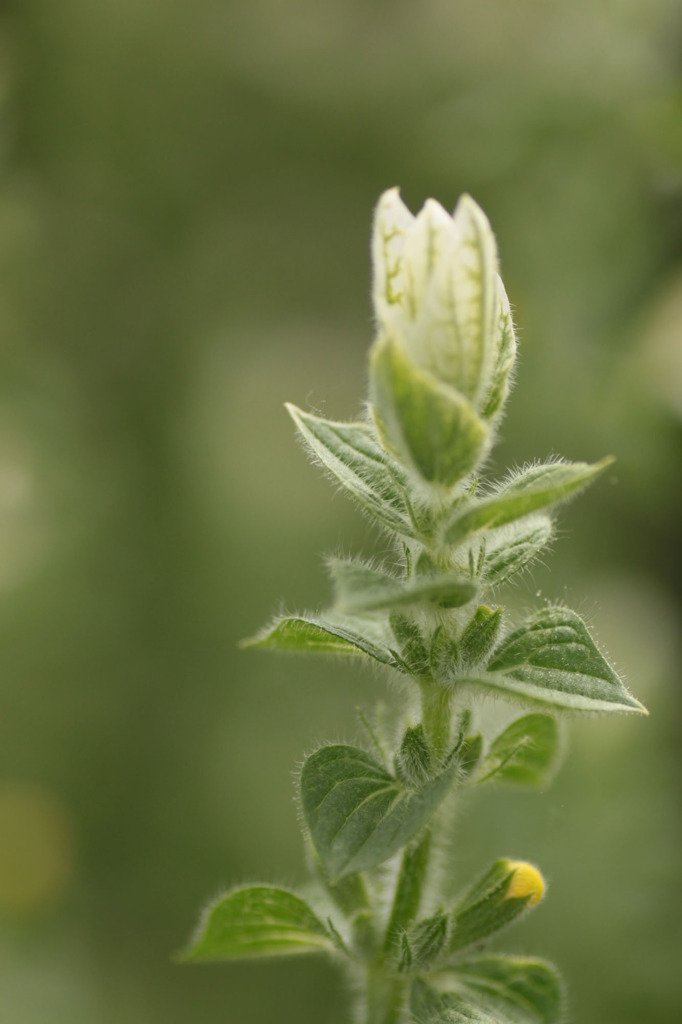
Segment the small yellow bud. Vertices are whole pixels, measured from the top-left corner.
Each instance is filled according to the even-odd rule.
[[[515,871],[505,898],[522,897],[528,897],[528,907],[537,904],[543,896],[545,888],[545,881],[537,868],[526,862],[513,862],[509,861],[509,869]]]

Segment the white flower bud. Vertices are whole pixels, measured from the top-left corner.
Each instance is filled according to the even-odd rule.
[[[507,380],[514,361],[515,345],[508,300],[497,271],[498,264],[496,243],[485,214],[469,196],[461,196],[452,218],[436,201],[429,199],[415,218],[404,205],[396,188],[383,194],[376,209],[372,245],[374,272],[373,300],[380,334],[401,346],[405,354],[417,367],[467,397],[478,414],[490,419],[499,412],[506,396]]]

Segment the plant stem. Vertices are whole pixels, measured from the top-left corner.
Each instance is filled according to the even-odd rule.
[[[392,976],[383,971],[379,964],[373,964],[368,967],[367,979],[365,1015],[363,1024],[399,1024],[404,1003],[406,983],[404,979]]]
[[[420,685],[422,701],[422,718],[423,726],[434,752],[438,756],[442,756],[447,752],[451,735],[451,714],[452,692],[437,684],[431,677],[425,677],[420,680]]]
[[[388,952],[394,945],[401,931],[407,928],[418,914],[423,884],[426,874],[431,844],[431,832],[427,829],[416,846],[406,848],[403,855],[395,889],[392,907],[385,938],[384,951]]]

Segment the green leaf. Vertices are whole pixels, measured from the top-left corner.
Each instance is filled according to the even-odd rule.
[[[406,494],[406,479],[403,471],[390,457],[378,442],[371,426],[363,423],[337,423],[305,412],[288,403],[286,407],[313,456],[371,516],[390,529],[404,536],[416,537]]]
[[[558,757],[559,739],[557,722],[552,716],[540,713],[533,713],[513,721],[492,743],[481,768],[481,777],[478,781],[489,780],[534,786],[542,785],[552,773]]]
[[[438,682],[451,680],[460,669],[460,652],[458,639],[441,623],[432,634],[429,652],[429,667],[434,679]]]
[[[490,586],[498,586],[505,582],[535,559],[551,540],[554,532],[551,519],[547,515],[537,514],[509,524],[493,532],[485,541],[485,555],[481,581]]]
[[[496,1020],[504,1019],[525,1024],[555,1024],[562,1019],[563,987],[554,968],[544,961],[519,957],[499,956],[481,956],[454,964],[449,972],[461,998],[490,1012]]]
[[[517,1019],[513,1021],[509,1018],[491,1014],[482,1008],[450,992],[441,993],[421,979],[417,979],[412,986],[410,998],[411,1024],[523,1024]]]
[[[427,919],[423,919],[410,928],[407,937],[409,952],[408,960],[410,966],[414,965],[418,967],[429,968],[435,963],[444,947],[447,938],[448,920],[445,914],[439,912]]]
[[[541,960],[503,956],[483,956],[459,962],[450,969],[447,981],[448,991],[442,992],[420,980],[414,982],[411,993],[411,1010],[415,1024],[558,1024],[563,1014],[563,994],[561,982],[554,967]]]
[[[445,522],[443,533],[444,542],[451,545],[458,544],[478,531],[498,528],[529,514],[566,500],[588,485],[614,461],[609,457],[593,465],[583,463],[553,462],[537,465],[519,473],[510,481],[490,496],[477,500],[465,511],[456,510],[453,516]]]
[[[459,784],[461,785],[468,780],[475,770],[480,760],[483,749],[483,737],[479,732],[470,736],[466,736],[457,750],[455,756],[459,766],[458,779]]]
[[[396,611],[392,611],[389,615],[389,622],[391,630],[398,644],[403,670],[408,672],[419,678],[427,674],[429,666],[429,657],[425,641],[420,628],[412,618]]]
[[[318,952],[334,948],[332,936],[303,899],[286,889],[264,885],[258,885],[234,889],[209,906],[205,912],[196,933],[181,959],[190,961],[246,959]]]
[[[344,745],[324,746],[306,760],[301,775],[301,792],[303,812],[315,848],[332,881],[373,867],[388,859],[405,845],[422,827],[445,796],[455,776],[455,766],[450,768],[417,789],[406,787],[362,749]]]
[[[387,338],[380,338],[373,347],[370,368],[375,419],[381,440],[391,452],[427,482],[449,488],[473,471],[485,454],[489,436],[488,428],[478,416],[471,402],[455,389],[420,369],[408,358],[397,343]]]
[[[374,619],[302,613],[304,614],[279,617],[259,634],[242,642],[242,647],[263,647],[286,651],[306,651],[315,653],[326,652],[351,655],[364,654],[381,663],[397,667],[395,660],[388,646],[393,640],[387,626]]]
[[[432,774],[432,757],[423,726],[420,722],[416,726],[407,728],[403,736],[400,747],[394,758],[394,765],[397,776],[409,786],[417,787],[424,784]]]
[[[495,862],[459,900],[452,914],[451,928],[447,952],[451,954],[485,939],[517,919],[527,908],[536,904],[542,897],[544,890],[544,881],[540,873],[533,865],[504,858]]]
[[[459,607],[469,602],[475,594],[476,588],[470,581],[449,573],[431,577],[424,576],[401,580],[354,561],[332,558],[327,561],[335,584],[335,605],[341,612],[350,613],[374,611],[409,606],[421,603],[434,603],[442,607],[450,608]]]
[[[544,608],[509,635],[497,649],[488,665],[488,675],[470,681],[506,694],[549,705],[575,711],[615,711],[647,713],[645,708],[629,693],[616,673],[597,648],[581,618],[573,611],[561,606]]]

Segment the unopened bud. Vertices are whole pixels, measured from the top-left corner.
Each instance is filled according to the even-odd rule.
[[[373,300],[380,334],[398,342],[413,364],[466,397],[479,415],[495,414],[503,399],[496,384],[506,383],[516,353],[508,301],[498,273],[497,245],[486,215],[469,195],[461,196],[452,216],[437,202],[429,198],[416,216],[411,214],[395,188],[382,194],[375,215],[372,244],[374,272]]]
[[[407,729],[403,737],[400,748],[395,759],[395,766],[398,775],[411,786],[421,786],[429,778],[432,767],[432,757],[423,726],[419,725]]]
[[[536,904],[542,899],[545,889],[545,882],[539,870],[531,864],[526,862],[509,862],[509,867],[514,873],[505,898],[528,897],[527,905],[532,906]]]
[[[428,200],[415,218],[402,202],[396,188],[383,194],[376,210],[372,246],[374,273],[373,297],[378,329],[370,367],[373,412],[383,444],[429,483],[449,488],[470,473],[486,455],[490,441],[489,425],[498,417],[505,400],[517,349],[508,300],[498,273],[497,245],[485,214],[469,196],[461,196],[452,217],[435,200]]]
[[[461,898],[452,915],[452,923],[448,948],[449,952],[455,952],[488,937],[513,922],[530,907],[538,903],[544,894],[545,883],[538,869],[530,864],[504,858],[495,862]]]

